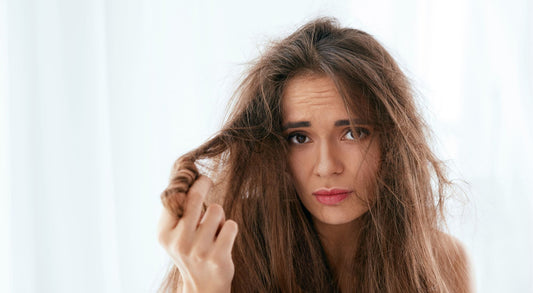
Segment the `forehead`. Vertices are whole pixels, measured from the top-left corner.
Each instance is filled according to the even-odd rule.
[[[282,104],[283,120],[297,120],[313,113],[332,114],[344,116],[348,116],[342,99],[333,81],[328,77],[321,75],[302,75],[295,77],[288,81],[283,93],[282,100]]]

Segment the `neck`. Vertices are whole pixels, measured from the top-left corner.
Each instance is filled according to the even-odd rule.
[[[361,221],[357,219],[351,222],[343,224],[333,225],[321,222],[315,219],[314,224],[319,236],[330,266],[334,274],[338,276],[342,269],[355,254],[358,237],[361,225]]]

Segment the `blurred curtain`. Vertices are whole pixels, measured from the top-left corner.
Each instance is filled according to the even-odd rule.
[[[155,227],[160,210],[159,193],[164,187],[172,162],[179,155],[202,142],[219,127],[225,105],[248,61],[257,56],[265,41],[285,35],[307,20],[319,15],[337,16],[342,24],[363,29],[376,36],[397,59],[412,80],[436,136],[435,148],[450,165],[452,177],[467,180],[466,193],[471,201],[464,206],[453,206],[450,230],[464,242],[471,255],[478,292],[533,292],[533,187],[533,137],[532,133],[533,91],[533,4],[528,0],[411,1],[271,1],[267,3],[207,1],[121,0],[0,0],[0,238],[0,292],[154,292],[164,272],[168,259],[156,242]]]
[[[2,292],[120,292],[120,267],[128,264],[120,264],[117,242],[117,226],[116,200],[113,180],[112,141],[111,137],[109,80],[107,8],[104,1],[4,1],[4,33],[1,38],[5,50],[1,64],[7,67],[7,94],[4,98],[4,122],[8,125],[6,138],[8,152],[2,161],[7,160],[7,173],[10,177],[9,194],[10,233],[8,239],[10,246],[10,266],[6,269],[12,276],[11,289]]]

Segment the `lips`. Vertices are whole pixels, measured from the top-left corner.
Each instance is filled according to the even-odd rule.
[[[349,196],[352,192],[351,190],[342,189],[336,188],[332,188],[334,189],[320,189],[312,193],[319,202],[326,205],[335,205],[341,202]]]

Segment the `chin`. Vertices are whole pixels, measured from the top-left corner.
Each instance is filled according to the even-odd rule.
[[[354,212],[353,210],[349,213],[345,213],[337,211],[326,212],[319,214],[314,214],[312,213],[314,222],[315,220],[323,224],[330,225],[343,225],[351,223],[358,219],[360,219],[362,215],[366,213],[367,209]]]

